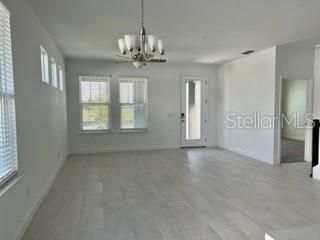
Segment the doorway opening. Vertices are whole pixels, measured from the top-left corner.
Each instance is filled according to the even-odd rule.
[[[281,119],[282,121],[280,135],[280,163],[294,163],[307,161],[311,162],[312,133],[312,129],[307,126],[309,123],[306,118],[307,114],[312,112],[312,99],[313,81],[309,79],[291,78],[281,78]]]
[[[185,76],[181,76],[181,117],[180,121],[181,133],[181,147],[201,147],[206,146],[207,139],[206,135],[207,113],[207,78],[205,77]]]

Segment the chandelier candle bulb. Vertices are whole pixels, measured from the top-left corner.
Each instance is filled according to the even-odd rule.
[[[144,47],[145,53],[147,53],[149,52],[149,45],[147,41],[145,44],[145,49]]]
[[[126,45],[128,51],[132,52],[136,45],[136,37],[135,35],[127,34],[126,36],[125,34],[125,38],[124,36]]]
[[[162,39],[159,39],[158,42],[158,50],[161,56],[162,55],[164,54],[164,44]]]
[[[118,39],[118,43],[121,54],[126,54],[126,48],[124,39],[120,38],[122,39]]]
[[[148,41],[149,47],[151,51],[151,52],[155,52],[157,49],[157,45],[158,37],[154,35],[149,35],[148,37]]]

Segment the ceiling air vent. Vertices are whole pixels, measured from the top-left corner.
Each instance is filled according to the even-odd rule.
[[[254,50],[248,50],[242,53],[243,55],[247,55],[251,54],[255,52]]]

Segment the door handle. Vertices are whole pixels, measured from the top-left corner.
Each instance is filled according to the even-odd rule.
[[[181,113],[181,121],[182,123],[185,122],[184,117],[185,119],[185,114],[183,113]]]

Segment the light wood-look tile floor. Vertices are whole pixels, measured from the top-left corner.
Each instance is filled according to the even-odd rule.
[[[320,239],[320,182],[309,178],[309,163],[299,163],[271,166],[252,159],[219,149],[191,149],[187,150],[173,150],[115,153],[75,156],[70,157],[61,171],[47,197],[33,219],[22,240],[244,240],[248,239],[255,240],[264,239],[266,232],[276,240],[300,239],[298,240]]]

